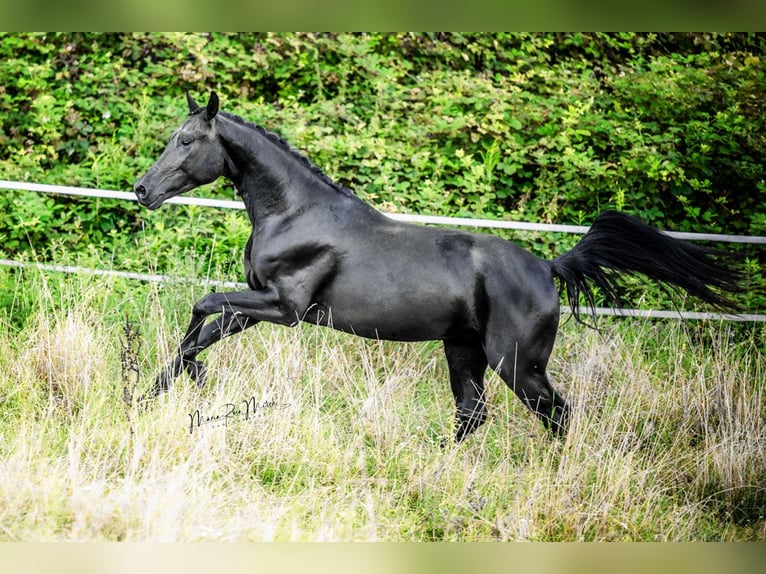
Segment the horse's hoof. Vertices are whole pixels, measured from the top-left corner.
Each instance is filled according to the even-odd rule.
[[[203,362],[194,360],[196,361],[191,361],[186,364],[186,370],[190,377],[196,384],[198,388],[202,388],[206,384],[207,369]]]
[[[173,380],[176,378],[173,372],[172,367],[168,367],[160,372],[155,380],[154,385],[150,391],[139,399],[140,402],[156,398],[161,394],[167,392],[171,388]]]
[[[135,401],[140,410],[146,409],[159,395],[168,390],[168,386],[163,386],[162,376],[158,376],[152,389],[142,395]]]

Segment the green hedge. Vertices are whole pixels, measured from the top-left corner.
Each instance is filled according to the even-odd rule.
[[[333,177],[384,210],[584,224],[605,208],[624,209],[663,229],[766,235],[766,34],[516,34],[265,34],[0,34],[0,168],[2,178],[127,190],[159,154],[171,130],[184,118],[186,88],[203,100],[210,88],[220,92],[223,108],[280,133]],[[2,250],[8,256],[54,258],[89,248],[113,253],[119,266],[146,267],[146,255],[135,255],[136,244],[151,251],[153,264],[163,270],[179,252],[209,252],[217,265],[237,261],[249,229],[239,216],[189,208],[166,208],[153,215],[122,201],[53,198],[18,191],[0,194]],[[526,245],[542,255],[558,254],[576,240],[572,237],[542,236]],[[202,193],[231,197],[232,191],[221,181]]]

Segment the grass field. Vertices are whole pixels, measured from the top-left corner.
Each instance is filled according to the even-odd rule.
[[[439,446],[452,433],[453,405],[439,343],[398,344],[368,341],[309,326],[293,329],[264,325],[214,346],[208,353],[209,385],[199,391],[183,376],[169,395],[142,409],[134,402],[173,350],[192,302],[205,291],[186,284],[167,286],[96,277],[3,271],[7,304],[0,319],[0,539],[8,541],[387,540],[643,540],[766,540],[766,331],[761,327],[705,322],[601,319],[601,333],[565,321],[551,363],[552,378],[573,404],[573,419],[567,440],[553,439],[494,373],[487,380],[491,419],[464,444]]]

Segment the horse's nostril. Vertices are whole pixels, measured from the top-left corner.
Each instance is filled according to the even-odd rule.
[[[137,184],[134,187],[134,192],[139,199],[143,199],[147,194],[147,190],[146,189],[143,185]]]

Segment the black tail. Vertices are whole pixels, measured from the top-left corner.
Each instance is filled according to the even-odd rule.
[[[659,283],[676,286],[721,310],[736,311],[739,306],[721,292],[735,294],[743,291],[739,283],[742,277],[735,263],[736,255],[704,248],[671,237],[629,215],[614,211],[607,211],[598,216],[585,236],[572,250],[549,262],[553,273],[561,279],[566,288],[568,300],[575,318],[580,322],[579,301],[581,293],[592,310],[596,305],[589,284],[590,280],[600,288],[611,305],[620,305],[623,289],[619,282],[618,274],[642,274]]]

